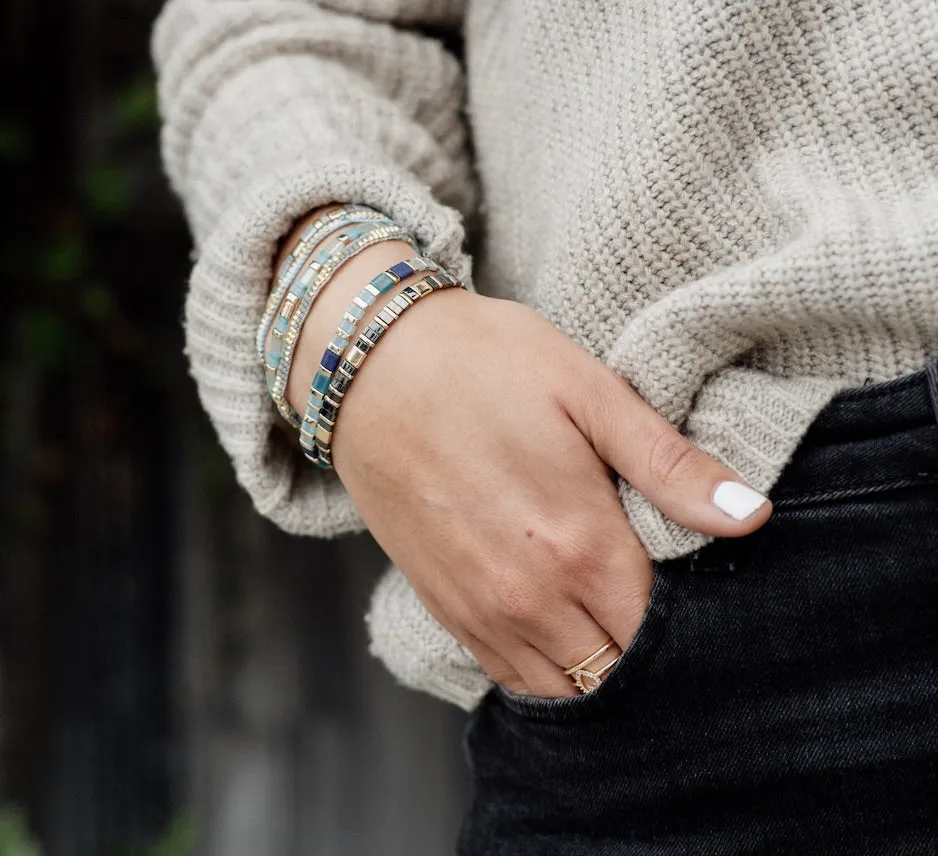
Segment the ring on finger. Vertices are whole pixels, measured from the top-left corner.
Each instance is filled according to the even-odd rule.
[[[592,654],[572,667],[564,670],[564,674],[570,677],[582,694],[587,694],[598,688],[602,682],[604,676],[618,663],[622,656],[622,652],[611,661],[600,668],[595,670],[587,668],[617,644],[615,640],[611,639]]]

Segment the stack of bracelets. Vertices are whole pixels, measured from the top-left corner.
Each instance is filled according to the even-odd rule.
[[[344,205],[320,216],[305,228],[278,271],[257,335],[256,346],[266,372],[268,391],[280,414],[297,430],[303,455],[322,469],[332,468],[331,442],[340,407],[354,378],[365,359],[391,325],[412,305],[433,291],[464,286],[429,259],[422,256],[414,238],[379,212],[361,205]],[[412,246],[416,257],[394,265],[371,279],[349,305],[324,353],[312,382],[305,412],[301,417],[285,399],[296,344],[314,303],[338,269],[368,247],[383,241],[402,241]],[[367,310],[388,290],[420,272],[428,275],[404,286],[376,315],[359,335],[358,325]]]

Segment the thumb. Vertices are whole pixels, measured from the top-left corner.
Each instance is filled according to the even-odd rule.
[[[568,385],[568,414],[602,459],[668,517],[689,528],[715,536],[728,537],[745,535],[761,527],[771,515],[771,501],[746,483],[735,473],[696,447],[640,397],[626,381],[594,359],[592,370],[587,377],[581,371],[577,383]]]

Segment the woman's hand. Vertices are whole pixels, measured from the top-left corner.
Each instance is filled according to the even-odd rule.
[[[629,385],[533,311],[521,305],[454,290],[433,295],[413,308],[390,330],[362,367],[344,402],[333,440],[335,466],[375,538],[408,578],[433,615],[475,654],[492,679],[514,691],[541,696],[565,696],[578,692],[563,670],[586,658],[612,637],[618,645],[590,667],[598,668],[627,648],[647,607],[652,579],[651,563],[623,513],[610,468],[623,476],[668,516],[692,528],[719,536],[741,536],[763,525],[770,513],[769,502],[741,483],[735,474],[694,447],[639,397]]]

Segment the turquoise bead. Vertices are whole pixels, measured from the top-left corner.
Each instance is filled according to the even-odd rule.
[[[383,292],[395,284],[395,279],[385,272],[373,278],[370,283],[373,287]]]

